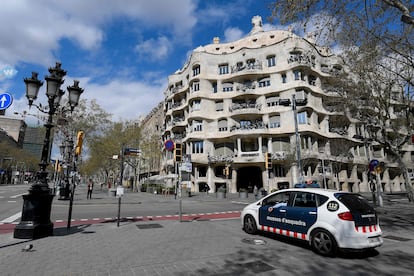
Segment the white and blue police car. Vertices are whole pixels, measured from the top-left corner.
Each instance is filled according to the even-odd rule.
[[[381,246],[383,242],[381,230],[376,212],[364,197],[355,193],[314,188],[294,188],[276,191],[253,203],[246,206],[241,213],[241,220],[244,231],[249,234],[256,234],[259,230],[306,241],[316,253],[326,256],[334,256],[339,249],[366,250]]]

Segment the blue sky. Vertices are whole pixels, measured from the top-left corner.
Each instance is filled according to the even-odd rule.
[[[86,89],[81,98],[96,99],[99,105],[113,115],[115,121],[137,119],[140,115],[145,115],[163,99],[163,93],[167,86],[167,77],[183,66],[192,50],[199,46],[212,43],[213,38],[218,36],[222,42],[234,41],[243,37],[251,31],[251,18],[256,15],[262,16],[265,29],[275,28],[268,24],[267,18],[270,14],[269,5],[272,1],[263,0],[82,0],[2,0],[0,12],[0,93],[7,92],[15,98],[12,105],[5,114],[12,117],[14,112],[21,112],[28,109],[23,78],[31,76],[31,71],[37,71],[42,81],[48,73],[47,68],[59,61],[64,69],[68,71],[63,87],[73,84],[74,79],[80,80],[80,87]],[[45,83],[40,92],[37,103],[46,104]],[[5,75],[6,69],[9,74]]]

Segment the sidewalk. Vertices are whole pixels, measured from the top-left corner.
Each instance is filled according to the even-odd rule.
[[[78,225],[74,223],[69,231],[64,227],[59,228],[55,223],[54,236],[33,240],[13,239],[13,233],[0,234],[0,270],[2,275],[158,275],[213,275],[222,274],[226,267],[225,259],[232,258],[239,259],[237,252],[240,248],[241,240],[248,236],[242,231],[239,219],[226,219],[217,221],[205,220],[190,220],[181,222],[177,220],[157,220],[152,221],[146,220],[123,220],[117,228],[117,221]],[[87,200],[83,187],[78,187],[75,199],[77,204],[87,204],[95,202],[112,204],[118,200],[105,191],[95,190],[91,200]],[[146,193],[132,193],[125,189],[126,195],[122,198],[123,204],[134,203],[138,201],[176,201],[173,195],[165,196]],[[245,202],[253,202],[254,198],[240,199],[238,194],[230,194],[224,199],[219,199],[213,194],[198,193],[191,197],[183,196],[182,201],[219,201],[223,200]],[[33,244],[33,249],[27,252],[22,250],[29,244]]]
[[[204,221],[183,222],[175,221],[156,221],[148,222],[121,223],[120,228],[114,223],[75,226],[68,233],[65,228],[55,229],[54,236],[41,239],[24,241],[13,239],[11,234],[0,235],[1,244],[0,269],[2,275],[163,275],[199,275],[208,270],[210,275],[218,275],[225,265],[222,256],[233,256],[240,245],[240,241],[245,234],[237,228],[233,233],[223,233],[222,224],[230,223],[238,225],[235,221],[222,221],[218,222]],[[21,251],[27,244],[33,244],[33,249],[27,252]]]
[[[13,233],[0,235],[0,270],[2,275],[18,276],[23,275],[152,275],[292,275],[298,275],[289,268],[294,265],[289,263],[292,257],[286,256],[284,268],[280,266],[280,260],[275,263],[274,256],[279,247],[250,244],[242,242],[247,239],[267,240],[262,236],[251,236],[242,232],[239,219],[226,219],[222,220],[193,220],[181,222],[177,220],[146,220],[122,221],[117,228],[117,222],[73,225],[68,232],[66,227],[58,228],[55,225],[54,236],[36,240],[13,239]],[[219,199],[213,194],[195,194],[194,198],[183,196],[182,200],[199,200],[214,201],[225,200],[248,203],[255,200],[251,195],[246,199],[239,198],[238,194],[228,194],[226,199]],[[134,193],[126,191],[124,202],[134,202],[138,200],[155,201],[161,200],[174,201],[174,195],[166,197],[147,193]],[[314,258],[323,264],[327,260],[299,247],[292,246],[297,258]],[[91,201],[113,203],[115,199],[105,192],[95,191]],[[398,212],[403,204],[396,202],[381,208],[379,212]],[[86,195],[80,186],[77,205],[86,200]],[[352,260],[341,259],[347,266],[352,267]],[[34,247],[28,251],[21,250],[31,243]],[[260,266],[254,264],[260,262]]]

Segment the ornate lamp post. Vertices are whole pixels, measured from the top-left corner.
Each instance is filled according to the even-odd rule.
[[[52,201],[54,196],[51,191],[48,184],[48,173],[46,169],[49,162],[51,143],[51,130],[53,127],[53,116],[59,108],[61,99],[65,92],[59,88],[64,82],[63,78],[67,73],[61,68],[61,64],[57,62],[54,68],[49,68],[50,75],[45,77],[47,83],[46,94],[48,98],[48,108],[32,104],[37,97],[40,88],[44,83],[37,78],[37,73],[33,72],[31,78],[25,78],[24,81],[26,85],[26,96],[29,103],[29,108],[33,105],[40,111],[48,114],[48,118],[45,124],[46,132],[42,150],[41,160],[39,164],[40,169],[36,175],[36,180],[29,189],[28,194],[23,195],[24,202],[23,205],[21,221],[16,227],[14,231],[14,238],[29,239],[35,239],[53,235],[53,224],[50,219],[51,207]],[[74,85],[66,87],[69,93],[69,103],[71,111],[78,105],[79,99],[84,90],[78,86],[79,82],[74,80]]]

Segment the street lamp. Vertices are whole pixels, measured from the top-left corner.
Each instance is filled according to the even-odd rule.
[[[15,227],[14,234],[14,238],[29,239],[35,239],[53,235],[53,224],[50,219],[51,207],[52,201],[54,196],[48,184],[48,173],[46,169],[49,162],[51,143],[51,130],[53,127],[53,116],[59,108],[61,98],[65,92],[59,88],[64,82],[63,77],[67,74],[61,67],[61,63],[57,62],[54,68],[49,68],[50,75],[45,77],[47,85],[46,92],[48,99],[48,107],[37,106],[33,103],[37,98],[39,90],[44,83],[37,78],[38,73],[33,72],[31,77],[23,79],[26,85],[26,96],[28,100],[29,107],[34,106],[40,111],[48,115],[47,121],[44,125],[46,129],[46,132],[41,155],[41,160],[39,164],[40,169],[36,175],[36,180],[29,189],[28,194],[23,195],[24,202],[23,204],[21,222]],[[84,90],[78,86],[79,82],[75,80],[73,86],[68,86],[70,111],[73,111],[78,104],[79,98]]]

